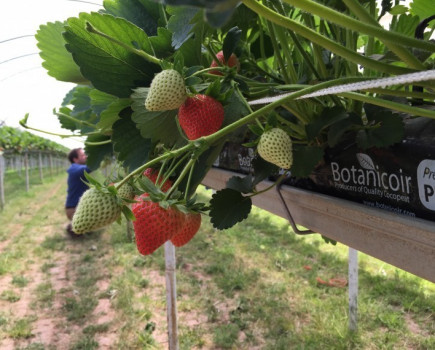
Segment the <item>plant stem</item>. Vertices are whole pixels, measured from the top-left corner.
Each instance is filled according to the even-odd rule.
[[[84,141],[85,145],[92,146],[96,146],[105,145],[110,143],[113,141],[111,139],[107,140],[98,142],[92,142]]]
[[[379,26],[371,24],[367,24],[363,21],[360,21],[352,18],[328,7],[310,0],[283,0],[287,3],[303,10],[309,13],[316,15],[329,21],[337,24],[347,29],[366,34],[376,37],[383,41],[391,43],[396,43],[403,46],[408,46],[418,48],[429,51],[435,51],[435,44],[416,39],[397,33],[385,30]]]
[[[209,145],[212,144],[224,136],[232,132],[238,128],[250,122],[259,116],[263,115],[276,108],[286,103],[304,95],[310,93],[329,87],[339,84],[343,82],[355,81],[355,78],[351,79],[347,78],[335,79],[337,80],[328,81],[311,86],[305,88],[290,94],[261,108],[246,116],[225,127],[213,134],[196,140],[196,142],[202,142]],[[362,80],[363,78],[359,79]]]
[[[223,71],[227,68],[220,66],[222,67],[211,67],[203,69],[192,74],[191,76],[195,76],[206,73],[210,71]]]
[[[139,56],[154,64],[161,65],[161,60],[149,54],[142,50],[139,50],[116,39],[100,31],[95,28],[88,22],[86,22],[86,30],[90,32],[91,33],[96,34],[103,37],[112,42],[117,44],[126,49],[126,50]]]
[[[345,93],[340,93],[337,95],[352,99],[353,99],[372,104],[384,107],[395,110],[401,112],[407,113],[414,116],[420,116],[435,119],[435,111],[410,106],[403,104],[376,98],[374,97],[352,92],[347,92]]]
[[[189,171],[190,173],[190,168],[193,166],[197,159],[192,157],[188,162],[172,186],[168,191],[165,196],[165,200],[166,199],[170,198],[171,194],[173,193],[184,178]]]
[[[196,147],[193,143],[190,143],[176,150],[166,152],[160,156],[155,158],[152,160],[147,162],[128,174],[124,179],[120,181],[116,187],[118,189],[125,183],[135,176],[141,173],[146,169],[158,163],[167,159],[175,158],[179,156],[185,152],[188,152]]]
[[[275,54],[275,57],[280,68],[283,79],[286,83],[290,83],[291,81],[289,76],[287,72],[287,70],[282,57],[281,56],[278,44],[276,39],[276,35],[274,25],[268,21],[267,24],[269,30],[270,36],[274,50]]]
[[[268,191],[272,188],[276,186],[281,180],[285,178],[286,174],[285,172],[283,175],[282,173],[279,177],[273,184],[266,188],[258,192],[252,193],[254,194],[247,196],[250,197],[252,197],[251,198],[257,195],[259,195]]]
[[[419,61],[415,56],[404,47],[396,44],[395,42],[387,42],[387,46],[404,62],[410,67],[415,69],[424,70],[425,68],[424,64]],[[364,7],[357,1],[353,0],[343,0],[344,4],[357,16],[362,23],[368,23],[368,24],[382,28],[378,21],[374,18],[372,14],[368,13]],[[373,41],[373,37],[369,37],[369,41],[366,54],[370,56],[372,52]],[[373,0],[370,6],[372,11],[372,7],[376,5]]]
[[[195,167],[195,163],[194,162],[190,168],[189,174],[186,186],[185,193],[185,198],[184,198],[187,203],[188,197],[188,193],[190,192],[190,188],[192,179],[193,173]]]
[[[243,3],[249,8],[261,16],[277,24],[294,31],[300,35],[313,42],[350,61],[381,72],[393,74],[400,74],[414,72],[414,70],[407,68],[392,65],[376,61],[372,59],[368,58],[348,49],[328,38],[324,37],[313,30],[296,21],[283,16],[271,10],[258,2],[254,0],[242,0]],[[380,30],[377,27],[376,30]]]
[[[93,129],[97,129],[97,126],[94,124],[89,123],[85,121],[80,120],[63,113],[59,112],[54,112],[55,115],[60,116],[64,118],[68,119],[78,124],[93,128]]]

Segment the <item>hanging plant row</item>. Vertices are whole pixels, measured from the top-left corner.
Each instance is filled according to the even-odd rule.
[[[55,142],[33,134],[29,132],[20,130],[21,129],[6,126],[2,126],[0,129],[0,152],[17,153],[21,153],[27,151],[42,151],[65,156],[68,151],[66,147]]]
[[[433,0],[414,0],[409,7],[384,0],[379,9],[375,0],[338,0],[334,1],[288,0],[153,1],[143,0],[106,0],[102,11],[81,14],[66,21],[42,24],[36,36],[47,73],[60,81],[76,83],[55,113],[64,129],[87,137],[86,148],[90,168],[97,168],[105,158],[114,156],[125,171],[122,177],[99,183],[90,177],[91,192],[79,205],[74,225],[77,232],[85,232],[115,221],[121,212],[133,220],[139,252],[149,255],[169,239],[178,246],[188,243],[200,225],[200,213],[207,214],[216,229],[226,229],[245,219],[251,211],[251,198],[259,194],[255,186],[266,178],[280,181],[289,174],[297,179],[307,177],[324,158],[325,150],[338,145],[344,140],[352,140],[362,150],[387,147],[403,140],[405,120],[417,118],[435,119],[435,83],[429,80],[435,65],[435,43],[429,39],[435,27]],[[254,149],[255,155],[249,175],[229,179],[226,188],[215,193],[209,203],[197,202],[195,192],[227,142]],[[88,199],[97,197],[106,202],[107,220],[95,220],[99,204],[88,205]],[[398,77],[386,86],[371,86],[366,83],[389,77]],[[388,30],[379,24],[386,15],[392,15]],[[349,93],[336,87],[351,83],[356,85]],[[428,71],[428,76],[414,80],[414,73]],[[274,97],[270,103],[254,103],[264,97]],[[333,88],[324,94],[305,96],[327,88]],[[22,124],[29,127],[27,119]]]

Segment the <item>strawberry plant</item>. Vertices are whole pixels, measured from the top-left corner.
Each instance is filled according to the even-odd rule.
[[[266,178],[282,179],[289,171],[293,177],[306,177],[322,159],[326,148],[336,146],[342,139],[352,139],[363,149],[388,146],[403,140],[405,119],[434,118],[434,86],[435,44],[430,38],[435,26],[432,16],[435,12],[432,0],[413,0],[408,7],[384,0],[378,8],[375,0],[314,1],[310,0],[218,0],[166,0],[158,1],[117,0],[104,2],[104,9],[98,13],[83,13],[66,21],[42,25],[36,36],[47,73],[59,80],[76,83],[55,113],[64,128],[75,134],[87,136],[86,151],[90,167],[97,168],[103,159],[114,156],[128,172],[115,186],[117,190],[127,183],[133,186],[136,194],[149,193],[135,205],[138,242],[143,242],[144,226],[153,214],[143,214],[153,211],[168,215],[171,211],[208,213],[214,226],[221,229],[230,227],[248,216],[252,205],[251,198],[257,194],[256,185]],[[209,204],[195,203],[195,191],[228,140],[254,148],[260,156],[254,160],[251,175],[231,179],[226,188],[216,193]],[[173,184],[166,191],[158,189],[160,182],[144,180],[143,172],[150,168],[158,168],[158,178]],[[153,252],[162,241],[170,239],[178,230],[165,227],[171,234],[152,243],[140,243],[145,253]],[[386,30],[379,24],[388,12],[392,17]],[[287,170],[279,176],[280,167]],[[163,226],[155,226],[156,233]]]

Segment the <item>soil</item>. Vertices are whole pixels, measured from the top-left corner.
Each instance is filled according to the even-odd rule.
[[[90,252],[97,250],[95,246],[88,246],[77,238],[71,238],[65,231],[67,221],[63,207],[59,207],[43,225],[34,228],[31,224],[32,231],[37,231],[34,238],[35,246],[43,242],[46,238],[56,236],[64,238],[65,247],[61,250],[52,252],[48,269],[43,266],[48,261],[35,255],[34,250],[29,250],[25,260],[30,262],[26,268],[25,276],[28,282],[24,288],[12,284],[13,273],[0,275],[0,295],[5,292],[12,292],[20,298],[16,301],[12,301],[5,298],[0,298],[0,318],[4,317],[11,326],[16,319],[30,319],[31,331],[28,338],[23,337],[11,338],[7,332],[0,332],[0,349],[5,350],[30,349],[64,350],[71,349],[72,345],[77,343],[83,335],[83,329],[91,324],[67,321],[65,309],[65,301],[67,297],[72,297],[78,293],[74,288],[74,283],[77,277],[77,269],[73,266],[83,253],[80,249],[84,247]],[[11,233],[6,240],[0,242],[0,254],[12,249],[15,239],[26,230],[26,226],[38,211],[44,207],[56,195],[61,198],[65,189],[63,179],[52,184],[50,190],[36,200],[29,201],[28,207],[16,214],[11,223],[2,228]],[[119,316],[112,304],[111,297],[98,297],[98,303],[91,316],[92,326],[104,325],[109,326],[103,332],[95,334],[94,339],[98,344],[97,349],[101,350],[118,349],[117,345],[120,325],[118,320]],[[164,303],[159,303],[153,313],[153,319],[159,323],[152,337],[165,349],[167,343],[166,326],[166,312]],[[150,297],[156,300],[162,299],[161,294],[165,294],[165,278],[156,271],[148,271],[149,276],[153,283],[150,289],[155,294]],[[45,283],[51,286],[53,298],[48,305],[41,305],[35,294],[37,287]],[[109,288],[107,280],[103,279],[96,283],[96,295],[106,295]],[[109,276],[109,271],[104,271],[104,265],[98,273]]]

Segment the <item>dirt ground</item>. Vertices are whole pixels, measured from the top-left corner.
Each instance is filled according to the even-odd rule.
[[[11,300],[7,298],[0,298],[0,316],[12,323],[18,320],[30,320],[31,330],[28,337],[24,336],[12,337],[6,332],[0,332],[0,349],[5,350],[28,349],[71,349],[72,344],[79,342],[79,337],[85,327],[89,326],[89,319],[93,326],[109,325],[104,332],[96,333],[94,339],[98,344],[97,349],[115,349],[119,333],[117,320],[119,316],[112,304],[112,298],[98,298],[98,304],[93,310],[93,314],[84,324],[68,322],[65,310],[65,301],[69,297],[74,297],[78,292],[74,287],[77,277],[77,269],[75,265],[85,249],[90,253],[98,250],[94,242],[79,241],[68,236],[64,230],[67,222],[62,206],[58,206],[50,215],[43,213],[45,207],[56,198],[62,203],[65,189],[64,178],[50,185],[49,190],[35,200],[28,201],[28,206],[19,212],[15,216],[3,229],[9,233],[6,240],[0,241],[0,253],[11,252],[18,239],[22,239],[23,234],[31,237],[31,244],[34,248],[50,237],[58,237],[64,247],[60,250],[52,252],[47,266],[47,260],[35,255],[35,249],[28,249],[24,258],[26,264],[24,275],[28,283],[22,289],[12,282],[14,273],[7,273],[0,276],[0,296],[11,292],[19,296],[19,300]],[[157,307],[153,316],[154,323],[160,323],[153,334],[153,338],[164,347],[168,337],[165,333],[166,319],[166,309]],[[161,299],[165,289],[165,277],[156,271],[147,272],[152,274],[151,298]],[[52,299],[49,304],[41,306],[35,291],[44,283],[51,286]],[[96,284],[97,290],[96,294],[102,294],[107,293],[109,283],[107,279],[99,279]],[[31,221],[37,214],[47,215],[39,227],[35,227]],[[101,264],[98,274],[110,276],[110,272]],[[103,240],[108,238],[102,235]]]

